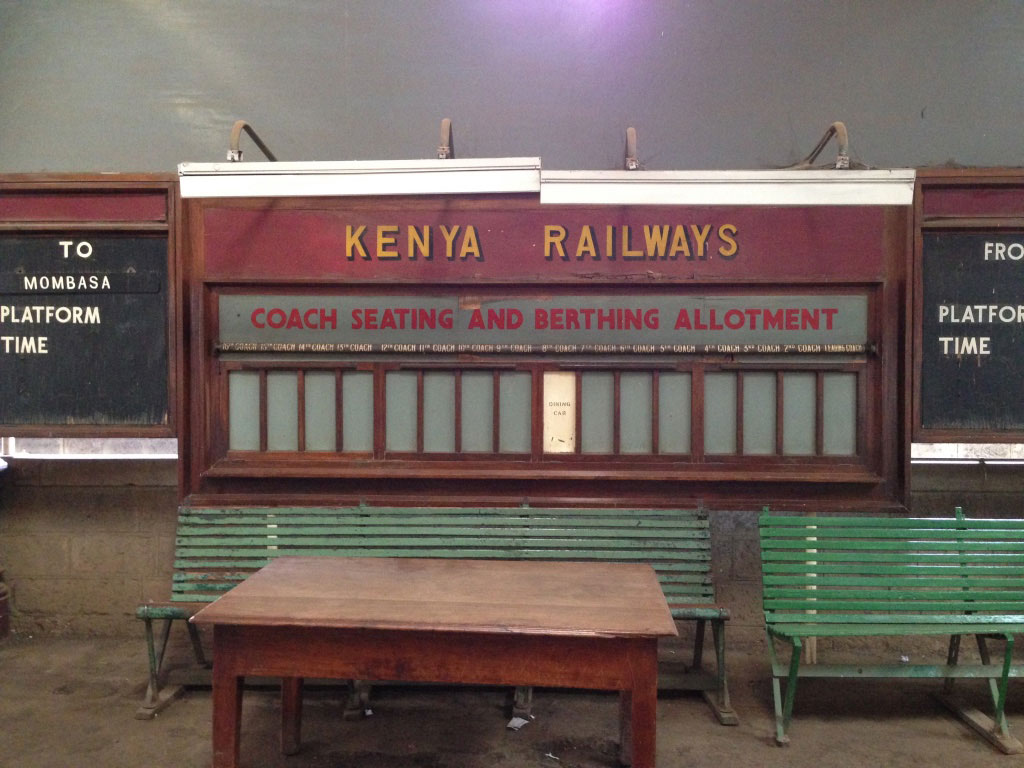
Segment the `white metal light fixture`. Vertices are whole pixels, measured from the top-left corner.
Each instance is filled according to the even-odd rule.
[[[641,205],[755,205],[778,206],[813,205],[908,205],[912,203],[915,173],[912,169],[891,170],[848,170],[686,171],[541,171],[540,199],[542,204]]]
[[[357,196],[455,194],[537,193],[540,188],[540,158],[491,158],[487,159],[445,160],[434,159],[389,161],[228,163],[181,163],[178,168],[182,198],[324,196]]]

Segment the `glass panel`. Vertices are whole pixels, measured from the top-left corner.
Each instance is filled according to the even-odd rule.
[[[334,372],[320,371],[310,371],[305,374],[305,447],[307,451],[323,451],[332,452],[336,450],[336,380]]]
[[[416,372],[401,371],[386,373],[386,402],[385,406],[386,426],[386,450],[391,451],[415,451],[417,431],[417,376]]]
[[[856,454],[857,384],[856,375],[851,373],[825,373],[823,384],[823,449],[825,455],[835,455],[850,456]]]
[[[461,448],[463,452],[493,452],[493,418],[494,398],[493,374],[489,371],[462,372],[461,383]]]
[[[342,450],[348,452],[372,452],[374,445],[374,415],[373,374],[369,372],[345,372],[342,379],[343,395],[343,411]]]
[[[553,371],[543,373],[543,449],[545,453],[571,453],[575,451],[576,441],[576,374],[572,372]]]
[[[692,375],[688,373],[661,373],[659,377],[659,453],[689,453],[691,449],[691,405]]]
[[[816,377],[816,373],[785,373],[783,380],[783,455],[813,455],[815,448]]]
[[[743,453],[751,455],[775,454],[776,422],[776,374],[772,372],[759,372],[743,374]]]
[[[526,372],[500,373],[499,386],[499,450],[503,453],[529,453],[532,449],[532,375]]]
[[[455,374],[451,372],[431,372],[424,374],[424,452],[435,452],[450,453],[455,451]]]
[[[704,448],[706,454],[721,454],[728,455],[737,453],[736,431],[737,377],[735,373],[712,372],[705,374],[704,417]]]
[[[620,375],[620,453],[653,453],[652,421],[653,417],[652,375],[649,373],[625,372]]]
[[[585,453],[598,454],[612,454],[614,446],[614,378],[613,373],[582,373],[581,451]]]
[[[272,371],[267,374],[267,448],[271,451],[298,451],[298,373],[283,371]]]
[[[258,451],[260,446],[259,388],[260,376],[257,372],[241,371],[233,371],[228,374],[229,392],[229,450]]]

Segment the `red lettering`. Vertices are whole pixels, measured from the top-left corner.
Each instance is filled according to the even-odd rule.
[[[261,328],[265,328],[265,322],[259,318],[265,318],[266,312],[266,308],[257,308],[252,312],[251,319],[251,323],[254,327]]]
[[[329,325],[331,330],[337,330],[337,310],[321,308],[319,311],[319,326],[322,330]]]
[[[644,314],[644,323],[647,328],[655,330],[659,328],[660,322],[659,313],[657,309],[648,309]]]
[[[481,329],[485,328],[483,320],[482,311],[479,309],[474,309],[471,314],[468,326],[469,329],[479,328]]]
[[[273,308],[267,312],[267,324],[271,327],[277,329],[283,328],[287,319],[283,310],[278,308]]]
[[[784,310],[780,309],[773,312],[766,309],[763,311],[764,325],[764,330],[781,329],[784,327]]]
[[[740,329],[744,326],[745,322],[743,313],[739,310],[735,309],[729,309],[725,316],[725,325],[732,330]]]
[[[799,324],[800,320],[799,315],[799,309],[795,308],[788,308],[784,310],[785,314],[785,326],[786,330],[799,330]]]
[[[548,315],[547,310],[538,308],[536,308],[534,314],[535,314],[534,325],[535,329],[546,329],[548,326]]]
[[[688,311],[685,309],[680,309],[675,323],[674,330],[683,329],[692,330],[692,327]]]

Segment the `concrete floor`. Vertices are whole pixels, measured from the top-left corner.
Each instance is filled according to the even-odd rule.
[[[616,765],[617,701],[615,695],[543,690],[534,692],[534,720],[518,731],[506,729],[505,692],[497,689],[415,687],[384,687],[373,690],[371,717],[355,722],[340,719],[344,695],[340,688],[315,688],[306,695],[302,752],[292,757],[281,757],[277,745],[277,699],[273,690],[259,689],[246,692],[243,720],[242,761],[246,768],[358,767],[363,768],[596,768]],[[732,650],[730,660],[732,699],[741,721],[738,727],[719,726],[697,693],[663,693],[658,704],[658,764],[663,767],[804,766],[970,766],[974,768],[1019,766],[1024,757],[1001,755],[950,715],[928,694],[939,685],[933,681],[801,681],[790,747],[774,746],[770,685],[764,657]],[[142,632],[137,639],[79,639],[12,636],[0,641],[0,765],[4,768],[140,768],[144,766],[188,768],[210,765],[210,693],[208,688],[193,688],[152,721],[134,720],[147,673]],[[1009,707],[1011,729],[1024,737],[1024,686],[1011,684]],[[174,649],[175,661],[185,658],[184,643]]]

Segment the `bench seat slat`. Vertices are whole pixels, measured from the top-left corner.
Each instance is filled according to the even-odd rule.
[[[902,553],[887,552],[857,551],[855,554],[847,551],[825,551],[807,546],[803,548],[780,552],[769,549],[762,550],[762,559],[767,562],[792,563],[800,563],[810,561],[817,563],[877,563],[910,564],[914,562],[925,564],[948,564],[957,565],[965,563],[972,564],[1011,564],[1015,565],[1024,563],[1024,554],[996,552],[992,553],[978,552],[968,557],[963,553],[951,552],[946,553],[928,552],[915,552],[911,561]]]
[[[998,588],[979,587],[966,580],[956,583],[951,580],[939,586],[917,585],[902,583],[896,585],[877,583],[840,588],[827,586],[817,589],[805,587],[765,586],[765,600],[785,599],[817,601],[874,599],[892,601],[914,601],[923,605],[934,602],[969,603],[973,601],[1006,602],[1024,606],[1024,598],[1020,589],[1005,589],[1012,584],[1005,582]]]
[[[981,530],[958,528],[919,528],[895,527],[891,528],[871,527],[833,527],[826,524],[801,529],[783,528],[769,526],[763,529],[763,534],[770,539],[801,542],[819,537],[840,543],[848,539],[912,541],[920,540],[929,541],[953,541],[957,542],[992,541],[1003,541],[1008,533],[1015,529],[985,529]]]
[[[779,563],[773,561],[763,563],[763,572],[766,579],[775,580],[789,574],[810,578],[810,573],[819,576],[835,574],[847,574],[853,577],[860,575],[883,576],[946,576],[952,573],[965,576],[1018,577],[1024,575],[1024,565],[1004,564],[965,564],[937,565],[913,563],[880,565],[823,563],[819,561],[813,561],[813,566],[807,562]]]
[[[771,588],[775,595],[777,588],[790,586],[795,587],[822,589],[834,587],[866,587],[891,588],[892,582],[890,577],[898,574],[850,574],[839,576],[825,576],[814,573],[783,575],[765,574],[763,585]],[[1012,573],[1000,576],[984,572],[960,575],[954,572],[942,577],[928,575],[917,576],[910,584],[901,580],[900,583],[917,589],[939,587],[977,589],[1013,587],[1020,590],[1024,576],[1024,570],[1018,570]]]
[[[996,519],[970,518],[968,525],[962,519],[946,517],[936,518],[847,516],[824,516],[807,517],[796,515],[785,515],[763,514],[761,518],[761,529],[769,531],[779,528],[788,530],[799,529],[812,529],[825,527],[842,528],[867,528],[876,527],[889,530],[923,528],[934,529],[995,529],[1024,531],[1024,519]]]

